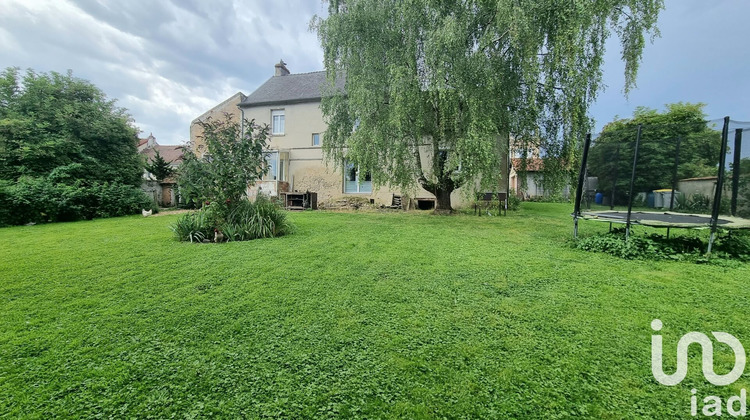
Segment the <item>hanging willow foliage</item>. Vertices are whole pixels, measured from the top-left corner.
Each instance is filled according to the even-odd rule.
[[[600,90],[605,42],[613,30],[620,38],[625,69],[625,92],[633,86],[647,35],[657,36],[656,20],[663,0],[525,0],[475,1],[330,0],[327,18],[315,18],[311,26],[317,30],[324,52],[324,59],[330,84],[321,106],[328,126],[323,147],[328,161],[340,166],[345,159],[358,162],[361,170],[370,170],[374,184],[411,189],[417,184],[436,195],[438,208],[450,209],[450,192],[479,178],[483,188],[497,188],[506,166],[509,138],[524,151],[541,150],[550,162],[544,167],[550,180],[563,176],[578,158],[579,141],[592,124],[586,112]]]

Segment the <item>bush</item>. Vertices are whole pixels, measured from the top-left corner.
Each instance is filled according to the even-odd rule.
[[[569,197],[567,197],[560,193],[552,194],[547,195],[537,196],[528,197],[526,201],[534,202],[553,203],[570,203],[571,201]]]
[[[29,223],[57,222],[138,214],[143,209],[157,211],[157,207],[149,197],[138,188],[130,185],[102,183],[104,184],[83,185],[79,182],[72,185],[54,182],[47,178],[22,177],[16,183],[4,182],[0,183],[0,225],[17,225]]]
[[[214,239],[216,232],[222,233],[224,241],[241,241],[282,236],[293,232],[293,225],[288,221],[286,212],[263,195],[259,195],[254,202],[247,200],[241,200],[235,203],[228,201],[223,203],[219,202],[208,203],[197,212],[185,214],[171,227],[177,239],[181,241],[201,242],[206,239],[210,240]]]
[[[676,210],[681,212],[701,214],[711,214],[713,210],[713,198],[703,194],[697,193],[687,196],[680,194],[676,195]],[[731,199],[730,195],[726,194],[722,198],[720,205],[720,214],[730,214]]]
[[[511,189],[508,193],[508,210],[515,211],[519,209],[520,208],[521,200],[518,196],[515,190],[516,189]]]
[[[631,235],[629,239],[625,241],[624,228],[620,228],[608,233],[581,238],[574,242],[574,247],[582,250],[605,253],[626,259],[647,260],[684,260],[696,262],[705,262],[704,252],[707,248],[707,243],[698,237],[684,236],[674,236],[670,238],[657,234],[650,234],[640,237]],[[732,232],[718,237],[713,246],[713,256],[718,258],[745,261],[750,261],[750,238],[747,234]]]
[[[181,241],[201,242],[205,239],[212,238],[210,224],[206,222],[205,212],[201,210],[199,211],[190,213],[186,213],[179,217],[178,219],[171,227],[177,239]]]

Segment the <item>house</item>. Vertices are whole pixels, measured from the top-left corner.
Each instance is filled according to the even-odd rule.
[[[174,176],[162,180],[158,180],[151,174],[144,169],[143,179],[141,187],[143,191],[147,193],[160,207],[170,207],[177,205],[176,182]],[[184,146],[178,145],[160,145],[156,142],[156,138],[151,134],[145,139],[140,139],[138,145],[138,152],[143,158],[145,162],[151,162],[155,156],[157,151],[162,158],[169,163],[171,168],[175,170],[179,167],[183,159],[183,150]]]
[[[140,153],[147,149],[152,148],[156,145],[156,139],[153,135],[153,133],[150,133],[149,137],[143,139],[139,139],[137,146],[137,151]]]
[[[385,187],[374,189],[370,175],[351,163],[344,163],[344,169],[326,164],[321,147],[325,140],[324,134],[327,128],[321,109],[321,89],[327,84],[325,71],[291,74],[285,62],[281,61],[274,66],[274,75],[236,105],[241,117],[270,127],[271,136],[267,156],[270,169],[266,176],[248,189],[248,196],[252,197],[260,193],[276,196],[284,192],[316,192],[320,207],[333,207],[353,199],[378,205],[391,205],[394,194],[401,195],[401,191]],[[419,187],[411,194],[414,207],[426,208],[433,207],[435,198],[433,194]],[[453,192],[451,198],[454,207],[469,205],[469,198],[459,190]],[[219,110],[229,108],[240,97],[236,95],[211,110],[214,114]],[[200,156],[202,144],[198,138],[193,138],[194,129],[191,125],[191,140],[195,153]],[[193,126],[210,114],[206,113],[193,121]]]
[[[196,118],[191,122],[190,129],[190,143],[194,153],[198,156],[202,156],[205,152],[205,145],[202,139],[203,129],[198,122],[207,120],[209,118],[217,119],[218,118],[223,118],[226,113],[230,115],[238,121],[241,117],[241,112],[238,106],[242,101],[246,99],[246,95],[241,92],[237,92],[217,105]]]
[[[544,160],[538,157],[531,157],[525,158],[517,157],[511,159],[512,167],[510,178],[510,188],[516,191],[517,196],[522,199],[536,199],[550,196],[550,192],[545,190],[543,168],[544,170]],[[570,199],[570,184],[567,182],[560,192],[563,198]]]

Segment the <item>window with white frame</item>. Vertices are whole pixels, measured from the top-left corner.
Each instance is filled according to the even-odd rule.
[[[278,110],[272,110],[271,114],[272,124],[272,135],[283,135],[285,131],[285,113],[283,109]]]
[[[279,153],[276,151],[265,152],[265,160],[268,170],[262,179],[265,181],[274,181],[279,179]]]
[[[321,134],[319,133],[313,133],[312,136],[312,146],[320,146],[321,144]]]
[[[372,193],[372,178],[370,172],[361,172],[359,166],[351,162],[346,161],[344,167],[344,178],[345,176],[344,189],[344,193]]]

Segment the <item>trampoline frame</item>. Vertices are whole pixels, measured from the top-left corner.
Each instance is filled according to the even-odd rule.
[[[634,150],[627,209],[625,218],[602,218],[603,213],[620,212],[612,210],[599,212],[581,212],[581,205],[583,194],[583,186],[587,176],[586,172],[591,142],[591,133],[587,134],[585,139],[575,199],[575,205],[573,214],[574,226],[573,234],[576,239],[578,235],[578,223],[580,219],[625,224],[626,240],[630,237],[630,227],[635,224],[653,227],[669,228],[711,229],[707,251],[710,255],[719,225],[725,229],[750,229],[750,220],[736,217],[738,180],[739,171],[734,171],[732,182],[731,213],[733,217],[719,216],[724,182],[730,117],[725,116],[723,123],[717,181],[711,214],[689,214],[665,212],[635,212],[639,214],[652,214],[692,216],[707,218],[709,223],[669,223],[653,222],[645,223],[641,220],[633,217],[633,209],[634,187],[642,129],[643,125],[638,125]],[[735,129],[734,162],[737,168],[740,157],[741,149],[742,129]],[[675,171],[670,202],[670,211],[673,207],[676,185],[676,173],[679,162],[680,138],[676,143]]]
[[[656,228],[667,228],[706,229],[711,228],[712,220],[710,215],[704,214],[697,214],[659,211],[661,212],[639,211],[634,211],[631,215],[631,224],[651,227]],[[626,224],[626,212],[617,210],[604,210],[602,211],[588,211],[582,212],[580,218],[588,220],[610,223]],[[750,220],[736,217],[720,216],[716,223],[723,229],[750,229]],[[701,221],[687,221],[683,219],[697,218],[704,219]],[[670,217],[684,220],[669,221]]]

